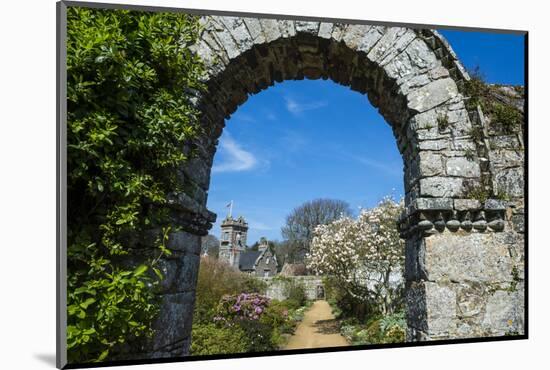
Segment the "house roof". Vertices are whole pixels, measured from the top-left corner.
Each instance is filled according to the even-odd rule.
[[[263,252],[257,251],[246,251],[248,252],[241,253],[239,263],[239,269],[242,270],[253,270],[257,259],[261,254]]]

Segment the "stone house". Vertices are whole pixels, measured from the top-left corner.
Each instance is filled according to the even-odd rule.
[[[241,216],[235,219],[230,215],[221,223],[221,232],[219,254],[219,259],[226,262],[231,266],[241,271],[263,277],[270,277],[276,275],[278,270],[278,264],[274,252],[269,247],[266,239],[262,238],[257,251],[249,250],[246,245],[247,239],[248,224],[245,219]]]
[[[245,272],[261,277],[270,277],[277,274],[278,266],[276,256],[268,245],[266,240],[264,239],[258,248],[258,251],[248,251],[241,253],[240,257],[239,270]]]

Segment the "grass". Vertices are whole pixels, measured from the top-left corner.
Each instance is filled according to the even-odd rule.
[[[484,77],[477,66],[470,74],[471,79],[464,84],[464,92],[467,97],[466,106],[469,111],[475,111],[479,105],[484,113],[488,118],[494,128],[504,133],[509,134],[517,131],[523,122],[524,118],[522,112],[518,110],[515,106],[505,104],[497,100],[492,94],[497,92],[498,87],[488,85],[485,81]],[[523,93],[523,87],[514,85],[514,89],[519,93]]]
[[[483,185],[479,185],[471,188],[469,190],[465,195],[466,198],[475,199],[481,202],[482,203],[486,201],[486,200],[490,198],[490,194],[485,188]]]
[[[474,141],[479,143],[480,142],[483,140],[484,136],[483,130],[481,127],[477,126],[473,126],[469,131],[468,134]]]
[[[437,121],[438,127],[440,131],[444,131],[449,127],[449,123],[447,115],[446,115],[441,114],[437,116]]]

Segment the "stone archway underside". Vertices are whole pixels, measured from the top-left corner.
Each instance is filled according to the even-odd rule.
[[[523,333],[523,240],[507,216],[507,203],[492,199],[482,202],[472,196],[476,189],[492,186],[491,160],[485,147],[476,142],[471,134],[474,127],[483,127],[483,122],[467,111],[461,86],[469,77],[446,41],[436,31],[396,27],[319,22],[212,16],[205,16],[200,19],[204,27],[199,44],[192,47],[206,65],[208,94],[197,97],[197,105],[202,111],[202,123],[206,134],[197,142],[198,156],[180,170],[188,191],[174,196],[172,203],[183,230],[172,235],[169,247],[181,252],[179,259],[165,262],[174,273],[166,283],[156,337],[147,351],[156,358],[186,354],[189,346],[195,285],[199,261],[200,236],[207,233],[216,216],[205,208],[211,168],[218,139],[222,132],[225,120],[247,97],[283,80],[310,78],[329,78],[367,96],[391,126],[403,159],[407,210],[400,223],[402,234],[406,241],[406,260],[408,341],[503,335],[509,333]]]

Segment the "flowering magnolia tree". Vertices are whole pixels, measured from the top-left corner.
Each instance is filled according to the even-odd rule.
[[[337,286],[354,299],[358,301],[366,302],[368,307],[374,308],[383,314],[391,314],[402,301],[404,260],[404,241],[400,238],[396,222],[403,209],[403,201],[396,202],[390,197],[385,197],[377,207],[367,210],[362,210],[357,219],[349,217],[343,217],[326,225],[320,225],[315,230],[310,252],[307,258],[308,268],[321,275],[328,275]]]

